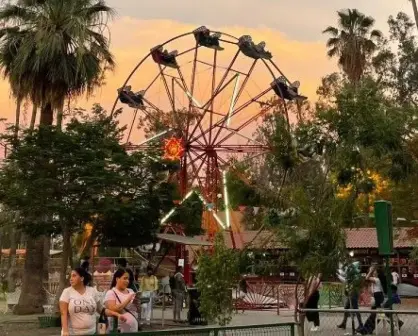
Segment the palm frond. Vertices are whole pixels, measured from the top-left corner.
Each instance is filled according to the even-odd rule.
[[[107,26],[107,18],[113,15],[114,11],[101,0],[18,0],[18,5],[6,5],[0,12],[0,20],[7,23],[7,28],[0,29],[0,67],[3,73],[8,79],[13,91],[19,90],[19,94],[29,98],[40,107],[50,102],[54,107],[60,106],[67,96],[76,96],[84,93],[91,94],[103,79],[104,69],[113,69],[115,65],[114,57],[109,50],[109,41],[103,34]]]
[[[324,34],[329,34],[335,37],[338,36],[339,30],[337,28],[330,26],[329,26],[321,32]]]
[[[370,37],[373,39],[378,40],[382,38],[383,38],[383,33],[379,30],[372,30],[370,34]]]
[[[34,13],[26,8],[24,7],[19,6],[15,5],[6,5],[1,9],[0,10],[0,21],[24,21],[22,22],[32,21],[34,18]]]
[[[338,48],[336,47],[334,47],[332,48],[327,51],[327,55],[331,58],[335,57],[336,56],[340,54],[338,53],[340,53]]]
[[[329,48],[338,47],[341,43],[341,39],[337,37],[333,37],[335,38],[329,38],[327,41],[326,46]]]

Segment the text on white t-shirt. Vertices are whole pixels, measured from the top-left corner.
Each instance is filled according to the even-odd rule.
[[[68,321],[69,333],[72,335],[83,335],[94,334],[96,331],[96,315],[99,299],[96,290],[91,287],[86,287],[85,292],[81,294],[71,287],[64,289],[59,301],[68,303],[68,311],[69,317]]]

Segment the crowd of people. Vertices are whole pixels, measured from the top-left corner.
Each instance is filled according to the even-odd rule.
[[[126,259],[119,259],[118,268],[114,273],[111,284],[105,295],[103,303],[93,285],[93,280],[89,270],[89,260],[82,261],[81,266],[71,270],[70,286],[63,291],[59,301],[61,316],[62,336],[77,335],[92,335],[98,332],[107,333],[113,331],[121,333],[130,333],[139,331],[143,323],[151,324],[152,310],[155,296],[159,288],[159,283],[152,266],[148,266],[144,276],[137,278],[127,264]],[[178,267],[170,283],[174,303],[173,312],[174,321],[181,322],[181,312],[185,298],[186,288],[182,267]],[[105,324],[104,328],[97,328],[100,324]],[[97,322],[97,314],[100,314],[100,318]]]
[[[349,267],[353,267],[355,274],[341,280],[345,282],[345,298],[344,309],[349,310],[359,310],[359,305],[360,293],[366,285],[372,295],[371,310],[384,309],[388,309],[394,304],[400,304],[401,302],[398,292],[398,286],[401,278],[394,267],[391,272],[391,277],[387,277],[383,268],[373,264],[369,269],[364,281],[355,281],[360,279],[360,270],[356,268],[354,261]],[[308,296],[305,304],[307,321],[313,324],[310,330],[313,332],[319,331],[320,325],[320,318],[318,308],[320,298],[321,274],[308,280]],[[373,333],[376,327],[376,313],[371,313],[363,324],[360,312],[354,313],[346,312],[341,323],[336,327],[345,330],[347,326],[347,322],[350,316],[357,335],[368,335]],[[398,319],[399,329],[404,325],[402,321]],[[390,286],[391,294],[389,295],[388,290]],[[358,320],[355,328],[355,323],[354,319]],[[387,315],[388,319],[391,316]]]

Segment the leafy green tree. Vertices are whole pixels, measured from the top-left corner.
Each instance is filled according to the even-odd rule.
[[[331,35],[327,42],[328,52],[328,57],[337,57],[339,65],[352,83],[358,82],[364,73],[371,56],[375,52],[377,47],[376,43],[382,36],[381,32],[373,29],[374,21],[373,17],[367,16],[355,9],[337,11],[338,17],[338,28],[330,26],[323,31],[323,33]]]
[[[293,182],[292,187],[288,186],[283,195],[284,202],[291,211],[283,211],[279,212],[270,209],[265,218],[267,228],[276,234],[278,240],[288,247],[288,251],[282,258],[281,262],[294,265],[299,275],[295,291],[295,318],[303,327],[305,315],[299,313],[298,307],[300,303],[305,306],[309,297],[312,276],[321,276],[325,279],[335,274],[340,261],[344,260],[345,244],[345,236],[343,228],[345,209],[347,202],[336,197],[335,190],[332,184],[328,182],[324,173],[312,178],[306,176],[298,182]],[[305,294],[303,302],[299,302],[298,289],[303,286]]]
[[[114,62],[113,57],[109,51],[108,39],[103,35],[106,27],[106,19],[113,11],[101,0],[70,0],[66,1],[44,0],[20,0],[15,4],[5,4],[0,9],[0,20],[3,24],[0,30],[0,66],[8,79],[13,93],[19,102],[27,97],[32,103],[36,112],[36,107],[40,107],[40,125],[51,125],[53,121],[53,111],[57,110],[57,124],[61,126],[63,105],[66,98],[92,92],[95,87],[102,82],[105,67],[113,68]],[[36,313],[41,311],[39,304],[43,299],[42,278],[36,276],[40,274],[39,269],[44,269],[42,252],[45,246],[46,237],[28,240],[26,249],[25,272],[25,280],[21,297],[21,303],[15,308],[23,313]],[[49,255],[49,249],[45,253]]]
[[[395,16],[390,16],[388,20],[389,30],[390,33],[389,38],[384,41],[379,51],[373,59],[373,65],[376,76],[384,88],[399,105],[406,107],[412,103],[416,106],[418,96],[416,94],[418,87],[418,71],[415,66],[418,59],[418,48],[414,25],[409,16],[401,12]],[[397,49],[390,48],[389,44],[395,44]]]
[[[203,254],[199,259],[199,267],[197,271],[197,287],[200,292],[200,310],[209,322],[215,322],[221,325],[227,325],[231,320],[234,309],[232,299],[232,291],[236,286],[239,279],[239,256],[237,251],[227,248],[222,234],[218,234],[215,239],[213,252],[209,254]]]
[[[193,193],[190,197],[177,207],[170,220],[171,223],[182,225],[184,229],[184,233],[188,236],[195,236],[203,234],[202,225],[203,205],[197,194]]]
[[[160,178],[166,174],[164,166],[139,153],[130,155],[120,143],[124,129],[119,128],[115,119],[117,114],[110,118],[99,106],[95,106],[91,116],[85,115],[80,119],[73,118],[64,130],[54,127],[44,127],[24,134],[14,152],[10,154],[0,173],[0,201],[21,214],[22,220],[19,227],[32,237],[42,235],[61,234],[63,238],[63,253],[60,286],[64,288],[66,271],[71,252],[71,238],[73,234],[82,231],[86,222],[93,223],[93,237],[109,246],[133,247],[153,241],[159,225],[160,213],[168,210],[172,205],[172,188]],[[42,300],[38,304],[42,306]]]

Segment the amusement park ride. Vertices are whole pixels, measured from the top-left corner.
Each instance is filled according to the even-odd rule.
[[[181,163],[177,178],[182,199],[179,204],[189,197],[193,192],[197,192],[205,207],[203,226],[210,241],[221,228],[230,231],[233,246],[235,246],[234,228],[231,223],[226,186],[226,174],[228,170],[234,170],[234,160],[250,160],[271,151],[271,144],[259,142],[252,137],[256,124],[270,109],[260,109],[260,103],[264,106],[269,99],[285,101],[307,99],[298,93],[300,82],[290,82],[274,62],[272,53],[267,51],[265,42],[256,43],[247,35],[237,38],[229,34],[211,31],[203,26],[191,32],[177,36],[153,48],[135,67],[118,92],[118,97],[112,109],[112,114],[118,107],[119,102],[132,108],[129,121],[125,111],[120,115],[128,125],[129,132],[126,139],[126,146],[133,151],[141,150],[146,151],[152,146],[162,146],[154,141],[159,138],[163,139],[164,158],[172,160],[177,160]],[[142,113],[151,121],[162,112],[170,114],[172,122],[167,123],[161,132],[145,140],[140,130],[136,141],[132,140],[134,125],[138,119],[138,113]],[[222,198],[226,212],[225,224],[217,214]],[[167,223],[174,209],[162,219],[162,223]],[[286,120],[290,124],[288,111],[283,103]],[[174,120],[182,113],[183,124]],[[132,91],[133,86],[141,90],[136,92]]]
[[[273,60],[273,54],[266,50],[265,42],[255,43],[248,34],[237,38],[229,34],[212,31],[203,26],[193,31],[177,36],[153,48],[134,68],[118,92],[117,98],[112,109],[112,114],[121,107],[128,106],[119,116],[121,123],[128,125],[125,143],[128,150],[146,152],[151,149],[163,149],[165,159],[180,162],[180,168],[176,175],[181,197],[176,206],[181,204],[195,192],[205,205],[202,227],[205,229],[209,242],[220,229],[229,230],[233,247],[236,247],[236,238],[240,237],[238,228],[234,226],[229,209],[226,181],[227,171],[236,171],[234,162],[254,159],[271,151],[272,144],[264,143],[252,137],[257,125],[274,107],[266,108],[271,101],[281,101],[287,123],[290,128],[290,118],[286,105],[286,101],[301,101],[307,98],[299,94],[300,82],[290,82]],[[134,126],[144,118],[159,125],[157,133],[147,138],[142,129]],[[175,207],[160,221],[176,235],[184,235],[181,228],[168,224]],[[217,213],[223,206],[225,210],[225,219]],[[162,125],[161,115],[168,116]],[[246,176],[238,175],[247,183]]]

